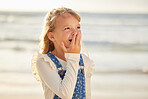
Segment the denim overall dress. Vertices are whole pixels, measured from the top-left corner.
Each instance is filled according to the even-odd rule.
[[[81,55],[80,54],[80,59],[79,64],[81,68],[78,70],[77,80],[74,91],[72,99],[86,99],[85,84],[85,78],[84,69],[84,65],[83,60]],[[47,54],[54,63],[59,71],[58,72],[59,75],[61,79],[63,79],[65,75],[66,71],[67,70],[63,70],[62,67],[62,66],[58,60],[54,55],[54,54],[49,52],[48,54],[47,52]],[[53,99],[60,99],[62,98],[58,97],[55,93],[55,95]]]

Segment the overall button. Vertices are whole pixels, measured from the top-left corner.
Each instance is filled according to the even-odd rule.
[[[65,74],[63,70],[60,74],[62,75],[60,76],[65,76]]]
[[[84,70],[81,70],[81,73],[84,74]]]

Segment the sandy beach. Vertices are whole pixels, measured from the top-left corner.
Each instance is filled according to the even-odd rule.
[[[3,99],[44,99],[44,96],[40,95],[36,94],[38,95],[3,95],[5,94],[1,95],[0,94],[0,98]],[[91,99],[99,99],[98,97],[94,97]],[[106,98],[99,98],[101,99],[105,99]],[[110,97],[110,99],[111,99],[111,98]]]
[[[7,95],[2,94],[1,96],[0,94],[0,98],[3,99],[43,99],[45,98],[41,95],[36,94],[34,95],[27,95],[21,94],[23,95],[16,95],[18,94],[14,95],[16,94],[12,95],[9,95],[5,94]]]
[[[0,95],[0,98],[3,99],[43,99],[45,98],[41,95]],[[100,99],[96,97],[95,97],[91,98],[94,99]],[[105,99],[106,98],[99,98],[101,99]],[[111,99],[111,98],[110,97],[110,99]]]
[[[100,73],[94,73],[91,84],[92,92],[92,99],[148,99],[148,94],[147,96],[148,90],[148,75],[146,74],[135,74],[129,73],[131,74],[125,73],[121,74],[111,73],[104,73],[106,74]],[[0,98],[3,99],[44,99],[43,92],[42,88],[40,83],[35,80],[32,76],[32,73],[24,73],[2,72],[4,73],[0,73]]]

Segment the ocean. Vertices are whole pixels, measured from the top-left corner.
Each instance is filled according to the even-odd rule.
[[[94,60],[95,64],[95,70],[94,75],[92,78],[92,99],[148,99],[148,78],[148,41],[148,14],[119,14],[115,13],[111,14],[107,13],[80,13],[82,19],[81,22],[82,35],[82,39],[89,53],[90,57]],[[31,57],[34,52],[38,50],[39,37],[43,26],[43,19],[47,12],[7,12],[1,11],[0,14],[0,65],[0,94],[30,94],[28,93],[38,94],[36,93],[42,94],[41,88],[39,84],[35,80],[32,76],[31,67]],[[23,88],[26,90],[21,90]]]

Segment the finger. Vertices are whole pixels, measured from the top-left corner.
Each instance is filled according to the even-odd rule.
[[[81,33],[79,31],[76,39],[76,45],[80,45],[81,37]]]
[[[80,30],[79,34],[80,33],[79,45],[81,45],[81,41],[82,35]]]
[[[61,46],[63,51],[64,51],[66,54],[67,50],[63,42],[61,42]]]

